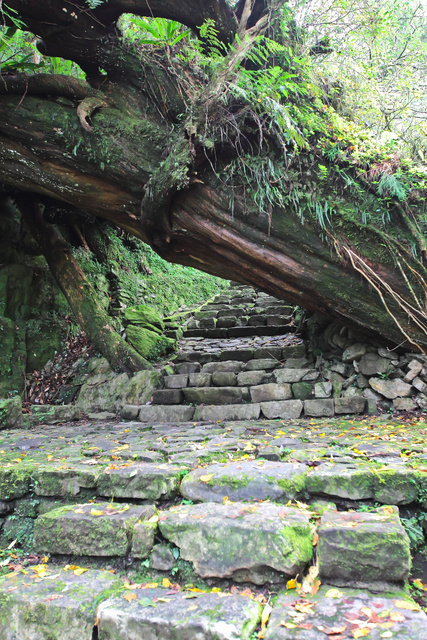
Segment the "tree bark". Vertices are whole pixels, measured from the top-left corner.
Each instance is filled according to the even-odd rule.
[[[65,296],[78,322],[96,348],[108,361],[114,370],[129,373],[134,373],[143,369],[151,368],[150,364],[131,347],[115,330],[111,325],[110,318],[101,305],[94,289],[73,255],[68,245],[57,229],[52,225],[43,220],[41,205],[34,205],[28,196],[21,196],[16,200],[20,210],[31,231],[42,251],[52,274],[61,290]]]

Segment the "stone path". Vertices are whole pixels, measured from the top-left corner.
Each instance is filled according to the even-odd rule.
[[[98,639],[171,638],[272,639],[385,638],[416,640],[426,639],[427,616],[407,590],[411,561],[410,540],[402,524],[416,516],[421,519],[427,505],[427,422],[367,417],[363,419],[291,420],[144,425],[140,422],[82,422],[0,433],[1,546],[12,543],[34,554],[26,558],[12,549],[4,556],[14,570],[0,578],[0,638],[7,640]],[[427,578],[420,567],[410,579],[418,578],[421,597]]]
[[[264,418],[298,419],[302,416],[313,417],[370,413],[377,413],[378,408],[408,411],[427,408],[427,357],[419,354],[399,354],[383,347],[367,344],[351,331],[331,325],[327,327],[319,343],[322,348],[312,349],[293,333],[293,309],[277,299],[248,287],[240,287],[218,296],[188,319],[173,366],[166,370],[150,401],[144,404],[125,404],[121,413],[123,418],[148,423],[186,421],[249,420]]]
[[[367,408],[366,386],[390,360],[386,353],[341,343],[341,360],[327,366],[306,354],[306,345],[284,330],[289,318],[275,300],[249,291],[233,302],[232,314],[225,300],[191,318],[181,342],[181,354],[147,404],[125,406],[122,415],[129,420],[88,420],[0,431],[0,640],[345,640],[355,638],[409,640],[427,640],[427,564],[426,560],[427,506],[427,422],[421,417],[355,414]],[[396,374],[390,381],[402,392],[425,374],[422,360],[392,355]]]

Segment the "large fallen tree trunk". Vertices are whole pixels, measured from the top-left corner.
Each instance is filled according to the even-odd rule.
[[[252,284],[286,300],[360,328],[394,343],[427,353],[425,237],[412,208],[404,208],[397,202],[392,204],[395,234],[376,224],[382,204],[362,175],[358,179],[358,189],[352,193],[347,183],[310,140],[285,145],[276,130],[251,105],[230,96],[230,88],[242,59],[268,24],[268,3],[239,2],[234,14],[225,0],[213,3],[150,1],[149,14],[177,19],[197,31],[204,17],[215,21],[221,42],[231,42],[234,33],[241,35],[225,58],[220,72],[197,85],[197,74],[167,51],[152,50],[141,57],[123,46],[113,26],[123,10],[146,16],[148,4],[139,0],[111,1],[90,11],[82,0],[75,1],[66,11],[52,0],[11,0],[8,5],[17,10],[31,30],[43,38],[43,51],[79,62],[87,73],[88,82],[59,76],[6,74],[0,83],[0,183],[9,191],[30,193],[37,202],[52,198],[117,225],[151,245],[162,257],[224,277]],[[418,258],[409,250],[409,237],[419,247]],[[73,6],[77,17],[69,18]],[[108,75],[98,74],[101,66]]]

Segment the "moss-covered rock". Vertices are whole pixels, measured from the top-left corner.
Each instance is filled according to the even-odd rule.
[[[3,400],[0,399],[0,429],[5,429],[18,427],[21,425],[22,415],[22,401],[20,396],[16,396],[16,397]]]
[[[206,503],[204,504],[179,506],[160,513],[159,525],[162,535],[180,548],[182,558],[193,562],[196,573],[203,577],[232,577],[236,582],[251,581],[258,585],[269,581],[280,581],[284,576],[294,576],[302,571],[312,557],[313,549],[308,513],[291,507],[284,507],[270,503],[249,504],[245,503],[222,504]]]
[[[127,326],[127,336],[128,340],[139,354],[149,360],[154,360],[158,357],[174,349],[175,341],[160,334],[143,327],[131,325]]]
[[[125,322],[130,324],[144,327],[148,327],[150,325],[163,331],[164,329],[164,323],[161,316],[157,310],[150,306],[141,304],[129,307],[124,311],[124,318]]]
[[[155,507],[151,505],[138,506],[110,503],[89,503],[89,504],[66,506],[51,511],[38,518],[35,525],[34,538],[34,547],[37,552],[49,552],[55,554],[94,556],[98,557],[125,556],[129,554],[131,548],[134,528],[137,524],[149,519],[155,514]],[[146,551],[145,556],[139,554],[138,558],[147,556],[154,542],[154,531],[150,527],[148,532],[151,536],[142,536],[143,527],[139,527],[137,548],[139,552]]]

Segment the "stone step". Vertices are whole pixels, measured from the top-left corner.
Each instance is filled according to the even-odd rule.
[[[184,592],[178,593],[159,588],[144,588],[144,590],[135,589],[127,593],[135,598],[126,600],[122,597],[112,598],[101,603],[97,609],[99,640],[121,640],[148,639],[176,640],[180,638],[187,640],[249,640],[257,626],[261,616],[261,607],[259,603],[244,596],[227,594],[225,598],[222,593]]]
[[[113,556],[124,557],[130,556],[141,559],[148,556],[154,544],[154,537],[157,526],[157,511],[154,505],[138,506],[120,503],[89,503],[69,505],[52,510],[37,518],[34,531],[34,548],[37,553],[47,553],[58,555],[109,557]]]
[[[398,507],[384,506],[369,512],[327,512],[322,515],[318,532],[319,538],[318,548],[319,574],[322,581],[330,584],[347,585],[351,583],[362,583],[368,587],[374,582],[386,581],[393,583],[406,581],[409,577],[411,564],[410,543],[409,538],[400,521]]]
[[[235,338],[253,336],[270,336],[284,335],[288,333],[292,333],[296,328],[287,324],[273,324],[268,326],[242,326],[214,328],[204,328],[184,329],[183,338],[190,338],[201,337],[206,338]]]
[[[38,571],[29,569],[25,574],[18,571],[0,577],[0,636],[2,640],[92,640],[96,637],[94,633],[96,618],[95,610],[98,602],[108,597],[113,589],[120,590],[121,582],[118,576],[106,571],[90,570],[76,576],[73,571],[47,565],[45,567],[38,565]]]
[[[250,640],[260,622],[263,608],[259,601],[247,596],[248,589],[241,596],[235,587],[218,592],[202,589],[177,589],[175,585],[163,588],[157,584],[125,583],[114,573],[90,569],[81,571],[71,566],[63,567],[44,565],[29,569],[26,574],[16,571],[0,578],[0,637],[4,640],[106,640],[132,640],[136,638],[149,638],[201,640]],[[427,616],[405,591],[395,589],[385,593],[373,593],[367,590],[345,588],[333,588],[325,583],[313,596],[279,588],[278,597],[264,611],[264,630],[266,640],[317,640],[321,637],[352,638],[368,637],[377,640],[388,637],[403,640],[425,640]]]
[[[202,577],[232,578],[236,583],[249,581],[259,585],[268,582],[282,582],[284,578],[294,576],[302,572],[313,556],[312,534],[308,514],[299,508],[281,506],[270,503],[251,504],[237,502],[232,504],[205,503],[198,505],[182,505],[160,512],[159,527],[163,536],[178,546],[182,558],[192,562],[196,573]]]
[[[405,591],[397,590],[382,594],[374,593],[367,590],[341,588],[332,588],[324,584],[314,596],[305,596],[302,600],[300,594],[290,591],[279,595],[273,606],[264,640],[321,640],[325,638],[336,638],[342,640],[365,637],[371,640],[381,640],[387,638],[398,640],[424,640],[426,636],[427,616]]]

